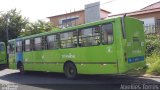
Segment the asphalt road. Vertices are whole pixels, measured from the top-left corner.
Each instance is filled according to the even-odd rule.
[[[98,75],[81,75],[75,80],[69,80],[63,75],[65,74],[57,73],[38,72],[28,72],[23,75],[19,74],[19,71],[17,70],[6,69],[0,71],[0,90],[111,90],[115,89],[115,90],[119,89],[124,90],[131,90],[129,89],[136,90],[160,90],[160,78],[155,78],[141,77],[137,77],[121,75]]]

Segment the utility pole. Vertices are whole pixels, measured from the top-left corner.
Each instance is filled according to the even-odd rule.
[[[7,14],[5,18],[6,24],[6,29],[5,27],[6,31],[5,29],[6,33],[6,40],[8,43],[9,37],[8,29],[10,28],[8,28],[9,24],[9,18]]]
[[[9,19],[8,15],[7,14],[5,18],[6,28],[5,27],[6,34],[6,52],[7,58],[6,56],[7,62],[6,67],[9,68],[9,56],[7,48],[8,46],[9,35],[8,31],[9,27],[8,29],[9,23]]]

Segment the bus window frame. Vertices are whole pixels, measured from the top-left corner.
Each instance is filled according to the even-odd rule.
[[[8,42],[7,51],[8,54],[14,54],[16,51],[16,45],[14,41],[10,42]],[[14,53],[10,53],[10,47],[12,47],[12,52]]]
[[[46,43],[46,50],[54,50],[59,49],[60,45],[59,44],[60,40],[59,39],[59,33],[55,33],[53,34],[49,34],[45,36],[46,41],[45,39]],[[57,35],[56,36],[57,41],[55,41],[48,42],[48,37],[53,35]],[[57,47],[56,47],[52,48],[54,47],[50,48],[49,47],[49,43],[51,43],[52,42],[52,43],[57,42]]]
[[[32,52],[32,44],[31,39],[26,39],[24,41],[24,52],[30,52],[31,50]],[[27,46],[29,46],[29,49],[30,50],[26,51],[26,41],[27,40],[31,41],[30,42],[30,44],[28,45]]]
[[[101,24],[96,24],[98,25],[89,26],[81,28],[78,30],[78,47],[86,47],[95,46],[99,46],[101,43]],[[84,30],[82,29],[87,29],[88,28],[92,28],[92,36],[86,36],[89,37],[93,37],[91,38],[98,36],[99,36],[99,42],[100,40],[99,44],[95,45],[94,44],[85,46],[81,46],[79,42],[80,35],[80,31]],[[99,35],[93,35],[93,28],[95,27],[99,27]],[[86,38],[86,37],[85,36],[85,38]],[[93,42],[92,41],[92,43],[93,43]]]
[[[0,51],[4,51],[5,51],[5,45],[2,43],[0,43]],[[3,48],[3,50],[2,50],[1,45]]]
[[[101,44],[104,45],[110,45],[114,44],[114,24],[111,22],[107,22],[109,23],[105,23],[101,24]],[[113,37],[112,43],[108,43],[107,41],[107,43],[103,43],[102,31],[103,33],[102,26],[104,25],[108,25],[106,24],[111,24],[112,25],[112,29]]]
[[[23,46],[24,48],[23,44],[23,40],[20,40],[16,41],[16,52],[23,52]],[[18,47],[17,42],[21,42],[21,46],[19,46]],[[19,47],[21,47],[21,50],[18,50]]]
[[[34,49],[32,50],[36,51],[40,51],[43,50],[43,43],[42,39],[43,41],[43,36],[37,36],[39,37],[34,37],[33,40],[33,45]],[[41,46],[40,47],[39,49],[36,48],[37,44],[35,44],[35,39],[37,38],[41,38],[40,42],[41,40],[41,43],[37,43]]]
[[[59,45],[60,49],[62,49],[73,48],[77,48],[78,46],[78,30],[76,29],[72,29],[74,30],[70,30],[62,32],[59,33],[59,43],[60,41]],[[61,45],[62,41],[61,43],[61,34],[64,33],[69,33],[67,32],[77,32],[76,37],[77,42],[75,46],[74,45],[71,47],[65,47],[63,48]],[[63,41],[71,40],[72,42],[72,44],[74,44],[72,40],[74,39],[67,39]],[[74,37],[74,33],[73,34]]]

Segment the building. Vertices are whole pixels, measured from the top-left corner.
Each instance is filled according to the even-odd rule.
[[[64,14],[53,16],[47,17],[49,18],[51,23],[55,26],[57,26],[61,28],[68,27],[69,26],[73,26],[83,24],[85,23],[85,10],[81,10],[77,11]],[[110,14],[110,12],[103,9],[100,9],[100,19],[103,19],[108,17],[108,14]]]
[[[116,17],[121,16],[125,14],[128,16],[134,17],[139,19],[143,21],[144,21],[145,31],[145,33],[149,34],[150,33],[160,33],[160,2],[157,2],[155,3],[145,7],[138,11],[125,13],[121,14],[113,15],[108,17]]]

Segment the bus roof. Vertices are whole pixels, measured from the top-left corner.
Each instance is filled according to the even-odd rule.
[[[121,18],[119,17],[115,18],[102,20],[97,21],[85,24],[80,25],[67,28],[63,29],[58,29],[47,32],[45,32],[41,33],[28,36],[22,37],[21,37],[14,39],[9,40],[10,43],[12,41],[25,39],[33,38],[41,36],[44,36],[50,34],[59,33],[67,31],[74,30],[81,28],[84,28],[88,26],[92,26],[105,23],[114,21],[116,19]]]

